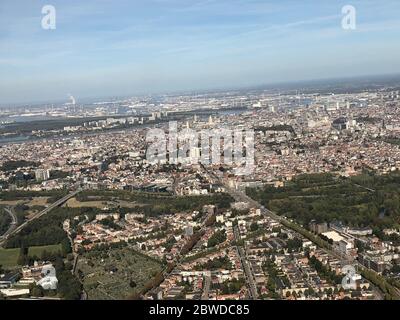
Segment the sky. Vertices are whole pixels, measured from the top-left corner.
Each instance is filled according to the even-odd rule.
[[[79,103],[79,98],[135,95],[194,90],[234,88],[293,81],[393,73],[400,72],[400,1],[396,0],[212,0],[30,0],[0,0],[0,104],[66,100],[72,93]],[[343,30],[341,22],[343,16],[341,8],[346,5],[353,5],[356,10],[357,25],[355,30]],[[56,10],[56,30],[42,29],[42,6],[52,4]]]

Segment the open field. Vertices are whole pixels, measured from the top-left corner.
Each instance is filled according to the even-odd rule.
[[[13,206],[17,205],[21,203],[23,203],[26,201],[22,200],[1,200],[0,203],[0,205]]]
[[[83,285],[88,295],[88,299],[92,300],[97,299],[101,300],[108,299],[125,299],[134,292],[142,289],[145,283],[153,277],[158,272],[163,268],[160,263],[136,252],[128,247],[122,247],[124,248],[110,249],[106,251],[92,251],[79,258],[77,267],[78,273],[83,274]]]
[[[58,252],[62,250],[61,245],[58,244],[58,245],[37,246],[31,247],[29,249],[29,256],[36,256],[40,258],[43,252],[45,251],[49,252],[54,253]]]
[[[17,262],[19,257],[20,249],[18,248],[6,249],[0,248],[0,265],[1,265],[6,268],[11,268],[19,266]],[[43,251],[52,252],[56,252],[61,250],[61,245],[51,245],[47,246],[43,246],[31,247],[29,249],[29,255],[32,256],[36,256],[40,258],[41,255]]]
[[[117,202],[121,207],[128,208],[134,208],[138,207],[143,206],[143,204],[139,204],[135,202],[128,201],[122,200],[118,200]]]
[[[130,209],[144,206],[146,204],[137,203],[136,201],[116,200],[111,201],[107,200],[95,200],[83,201],[79,201],[75,198],[71,198],[62,206],[66,207],[75,208],[85,207],[89,207],[103,209],[106,207],[109,208],[116,208],[119,206],[125,208],[130,208]],[[101,197],[95,197],[97,199]]]
[[[0,265],[2,265],[4,269],[5,268],[9,268],[16,267],[20,249],[19,248],[11,249],[6,249],[0,248]]]
[[[31,207],[32,206],[44,206],[48,205],[47,200],[50,198],[48,197],[35,197],[28,203],[26,204]]]
[[[105,201],[89,201],[81,202],[79,201],[75,198],[71,198],[62,206],[67,207],[75,208],[84,207],[90,207],[102,209],[106,207],[115,207],[116,205],[111,202]]]

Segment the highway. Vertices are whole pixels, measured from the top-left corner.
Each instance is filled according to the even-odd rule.
[[[7,236],[2,238],[0,241],[0,246],[1,246],[5,243],[8,238],[14,235],[19,233],[22,229],[34,220],[35,220],[50,212],[50,211],[66,202],[67,201],[71,198],[75,196],[80,192],[83,190],[81,189],[76,189],[78,190],[74,191],[60,199],[55,202],[42,211],[32,217],[26,221],[10,232]]]

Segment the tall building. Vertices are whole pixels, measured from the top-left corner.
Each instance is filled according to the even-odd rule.
[[[46,169],[38,169],[36,170],[35,171],[35,177],[37,181],[45,181],[49,179],[50,177],[50,170]]]
[[[318,234],[324,233],[328,231],[328,226],[326,222],[318,223],[314,220],[312,220],[311,222],[310,220],[309,226],[310,230],[315,233]]]
[[[192,236],[194,232],[193,231],[193,226],[189,225],[188,224],[185,228],[185,235],[186,237],[190,237]]]

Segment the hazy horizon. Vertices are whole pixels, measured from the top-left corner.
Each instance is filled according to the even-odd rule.
[[[57,0],[51,3],[56,9],[56,30],[45,30],[41,28],[42,7],[48,3],[44,1],[25,2],[4,0],[0,5],[0,87],[1,105],[63,101],[70,93],[79,98],[122,96],[242,88],[292,82],[392,74],[400,73],[400,45],[393,40],[400,34],[400,23],[396,14],[400,9],[400,3],[396,1],[359,0],[350,2],[334,0],[327,3],[313,0],[299,2],[292,0],[277,1],[210,0],[186,1],[180,0],[120,1],[71,1],[67,3]],[[341,25],[343,5],[351,4],[356,8],[357,26],[355,30],[344,30]]]
[[[137,98],[149,96],[171,96],[199,94],[210,94],[230,91],[253,90],[267,90],[274,91],[279,90],[283,92],[288,91],[297,90],[301,88],[311,90],[321,86],[328,90],[326,87],[336,84],[339,81],[354,81],[353,84],[357,86],[362,86],[360,81],[366,81],[370,84],[374,83],[383,86],[383,82],[387,83],[390,78],[390,83],[400,86],[400,73],[391,73],[389,74],[382,74],[355,76],[329,78],[311,79],[306,79],[290,81],[266,83],[262,84],[257,84],[250,86],[245,86],[218,88],[219,87],[199,89],[168,91],[160,91],[149,93],[140,93],[120,95],[113,95],[101,94],[97,96],[74,96],[78,104],[83,103],[81,104],[100,102],[109,99],[118,99]],[[70,101],[69,96],[65,96],[65,98],[48,100],[6,103],[4,104],[0,103],[0,107],[12,107],[35,106],[39,106],[43,104],[56,104],[65,103]]]

